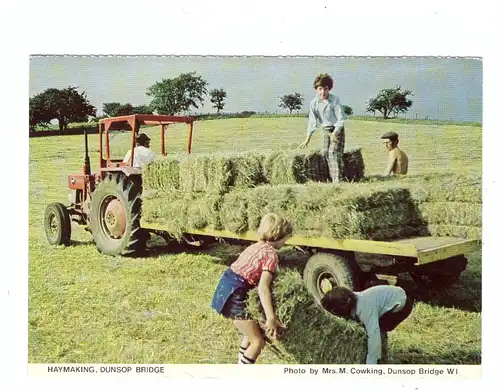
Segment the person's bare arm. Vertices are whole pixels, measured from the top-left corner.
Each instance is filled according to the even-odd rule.
[[[263,271],[260,280],[258,287],[258,294],[264,310],[266,318],[266,329],[269,333],[270,337],[275,338],[277,333],[278,327],[284,327],[282,323],[278,319],[275,313],[272,302],[271,286],[272,282],[273,274],[268,271]]]
[[[385,176],[390,176],[394,169],[394,167],[396,163],[396,154],[394,150],[393,150],[389,152],[388,163],[385,173],[384,172]]]

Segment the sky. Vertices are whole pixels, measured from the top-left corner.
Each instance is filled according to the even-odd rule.
[[[352,107],[356,115],[369,115],[365,110],[366,102],[384,88],[393,88],[399,85],[413,92],[413,105],[407,114],[408,118],[423,118],[460,121],[482,121],[482,60],[470,58],[410,57],[327,57],[215,56],[31,56],[30,61],[30,97],[48,88],[65,88],[70,85],[78,87],[79,91],[85,91],[90,102],[102,113],[102,105],[106,102],[130,103],[134,105],[148,104],[150,100],[146,95],[146,89],[159,80],[177,77],[180,73],[195,72],[208,82],[208,89],[223,88],[227,93],[227,102],[223,112],[255,111],[260,112],[287,112],[279,107],[279,96],[297,92],[304,96],[303,112],[307,112],[309,102],[316,94],[311,84],[318,73],[328,73],[335,79],[334,94],[339,96],[341,103]],[[204,105],[191,113],[206,113],[215,112],[207,96]]]
[[[255,111],[260,112],[286,112],[279,105],[279,96],[297,92],[304,96],[303,112],[307,111],[309,101],[316,95],[312,85],[317,73],[329,73],[335,80],[334,94],[339,96],[341,103],[352,107],[356,115],[368,115],[365,111],[366,102],[384,88],[393,88],[399,85],[412,91],[413,106],[407,113],[409,118],[423,118],[462,121],[482,121],[482,63],[480,59],[425,57],[402,58],[394,57],[327,57],[187,56],[31,56],[30,61],[30,97],[48,88],[65,88],[70,85],[78,87],[79,91],[85,91],[89,100],[101,114],[103,103],[110,102],[128,103],[139,105],[150,103],[145,90],[159,80],[177,77],[180,73],[195,72],[208,82],[208,89],[223,87],[227,94],[227,102],[223,112]],[[215,111],[207,96],[204,105],[191,113],[207,113]]]

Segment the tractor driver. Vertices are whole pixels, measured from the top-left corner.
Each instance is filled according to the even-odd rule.
[[[140,168],[142,169],[146,165],[153,161],[156,157],[155,153],[149,149],[150,145],[150,138],[146,134],[142,133],[138,136],[137,136],[135,141],[136,145],[134,149],[133,167]],[[125,156],[122,162],[128,162],[131,157],[131,151],[129,150]]]

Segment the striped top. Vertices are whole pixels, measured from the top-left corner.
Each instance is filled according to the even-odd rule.
[[[279,259],[275,248],[265,241],[259,241],[250,246],[243,251],[235,262],[231,266],[231,270],[246,279],[248,283],[254,286],[258,285],[263,271],[268,271],[274,273],[278,265]]]

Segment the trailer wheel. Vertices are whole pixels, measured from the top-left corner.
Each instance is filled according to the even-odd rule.
[[[323,253],[319,253],[312,256],[307,262],[304,270],[303,277],[304,285],[318,302],[329,290],[335,286],[343,286],[353,290],[357,290],[359,286],[359,282],[360,272],[359,267],[353,258],[336,254]]]
[[[106,176],[104,180],[98,184],[92,196],[90,211],[90,227],[93,239],[98,249],[101,253],[115,256],[120,255],[139,255],[145,250],[147,235],[140,227],[140,217],[141,207],[140,190],[134,182],[121,174],[111,174]]]
[[[447,287],[454,283],[459,278],[461,273],[466,269],[467,263],[467,258],[462,255],[453,257],[427,265],[417,266],[410,273],[410,275],[418,287],[429,288]]]
[[[65,205],[61,203],[52,203],[47,206],[44,216],[44,228],[47,240],[52,245],[63,245],[67,246],[70,244],[71,234],[71,223],[69,214]]]

